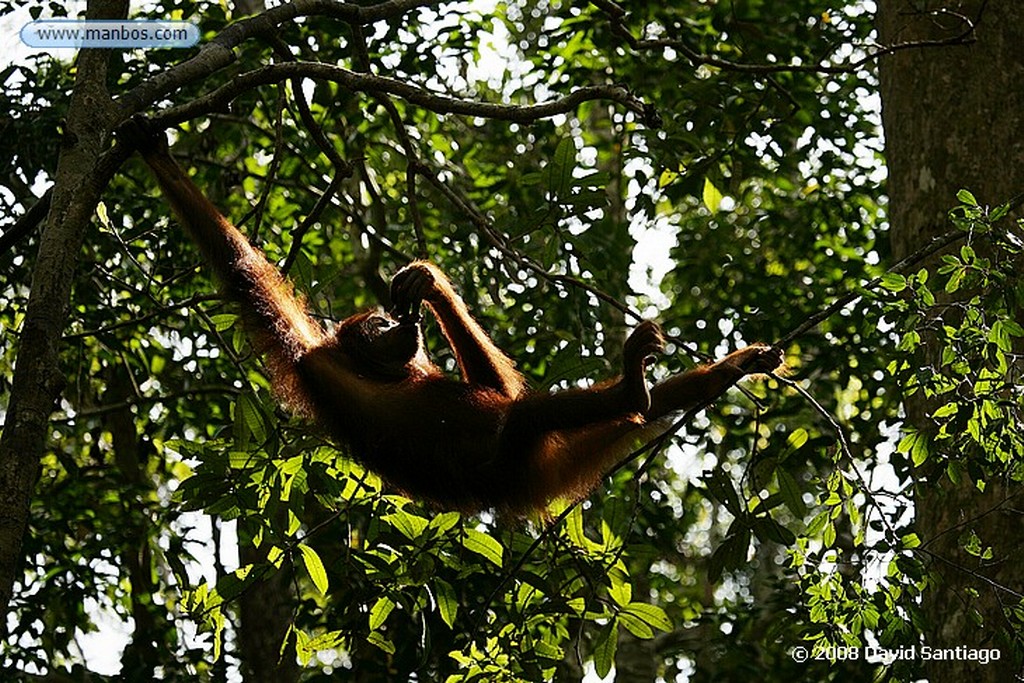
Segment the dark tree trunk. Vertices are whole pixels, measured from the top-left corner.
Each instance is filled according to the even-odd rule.
[[[245,683],[291,683],[298,680],[300,669],[296,660],[295,642],[293,636],[282,652],[282,643],[292,621],[295,597],[291,589],[292,570],[282,568],[259,582],[239,597],[240,624],[238,629],[239,653]],[[241,564],[260,564],[266,561],[264,554],[246,542],[240,546]]]
[[[66,323],[72,281],[82,241],[106,182],[97,164],[116,114],[105,85],[110,50],[83,50],[78,59],[76,83],[71,99],[49,212],[43,227],[24,324],[20,332],[16,364],[4,428],[0,438],[0,614],[6,614],[21,565],[21,547],[28,520],[28,512],[48,434],[49,419],[64,383],[59,367],[60,342]],[[86,17],[93,19],[126,17],[127,0],[90,0]],[[0,622],[0,633],[6,629],[6,619]]]
[[[905,0],[880,0],[877,21],[882,44],[951,37],[965,29],[952,15],[924,15],[914,10],[942,6],[973,19],[981,13],[972,45],[904,50],[881,61],[881,91],[889,173],[891,236],[895,259],[901,258],[949,227],[946,217],[960,188],[969,189],[982,204],[1001,204],[1024,189],[1024,130],[1021,126],[1024,98],[1024,3],[1017,0],[934,2],[922,3]],[[966,478],[957,486],[944,476],[931,478],[925,466],[921,477],[942,483],[917,486],[915,499],[918,531],[932,560],[929,569],[938,582],[926,590],[922,607],[926,621],[925,644],[935,647],[1000,647],[1002,659],[985,666],[969,661],[924,662],[929,681],[1013,681],[1018,672],[1010,645],[1000,634],[1007,625],[1003,611],[1019,602],[1013,592],[1024,586],[1024,563],[1020,562],[1024,525],[1020,504],[1004,505],[1008,497],[1022,494],[1021,487],[992,481],[983,494]],[[930,409],[919,393],[906,399],[908,422],[919,429],[928,430]],[[995,553],[987,562],[965,552],[961,546],[962,532],[973,530]]]

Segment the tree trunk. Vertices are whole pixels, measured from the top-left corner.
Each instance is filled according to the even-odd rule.
[[[1001,204],[1023,190],[1024,146],[1020,118],[1024,108],[1024,3],[1014,0],[921,3],[904,0],[880,0],[877,19],[881,42],[886,45],[918,40],[951,38],[964,30],[965,25],[947,15],[915,13],[915,8],[948,5],[949,10],[973,19],[982,11],[973,44],[904,50],[883,59],[879,68],[889,177],[891,237],[895,260],[899,259],[949,227],[945,213],[956,204],[956,191],[968,188],[982,204]],[[929,569],[937,581],[925,591],[922,608],[926,620],[924,645],[947,648],[958,646],[1000,648],[1002,659],[984,666],[972,661],[922,661],[930,681],[1012,681],[1018,672],[1011,647],[1000,634],[1007,624],[1003,611],[1019,601],[1002,586],[1018,592],[1024,584],[1024,564],[1019,561],[1022,522],[1019,504],[999,506],[1010,496],[1022,494],[1021,487],[992,481],[983,494],[966,478],[957,486],[943,475],[940,485],[917,486],[915,494],[917,529],[933,559]],[[960,534],[971,529],[995,552],[988,563],[963,551]],[[927,432],[929,407],[919,393],[906,399],[908,423]]]
[[[60,338],[65,327],[72,281],[82,241],[106,181],[97,169],[99,156],[104,150],[115,113],[105,84],[110,50],[82,50],[79,57],[76,82],[70,103],[49,213],[43,227],[18,353],[4,429],[0,437],[0,612],[6,613],[21,563],[21,548],[31,500],[47,438],[49,419],[64,383],[59,367]],[[126,17],[128,0],[90,0],[86,16],[91,19]],[[0,633],[6,632],[6,618],[0,624]]]
[[[294,638],[290,639],[282,654],[282,643],[292,621],[295,597],[291,589],[292,570],[281,568],[259,582],[250,590],[243,592],[239,600],[240,619],[238,628],[239,648],[238,654],[242,662],[242,672],[245,683],[291,683],[298,680],[301,671],[296,660]],[[263,552],[252,547],[250,541],[240,543],[240,558],[242,565],[263,563],[267,560]]]
[[[107,482],[121,490],[120,500],[127,501],[121,512],[126,540],[122,542],[121,559],[121,576],[129,581],[131,598],[130,609],[134,625],[131,642],[126,648],[121,659],[122,667],[120,675],[128,680],[154,680],[164,642],[173,642],[173,633],[166,635],[167,623],[161,619],[164,608],[154,601],[153,560],[150,543],[151,530],[148,517],[145,512],[147,499],[153,495],[152,484],[146,476],[146,450],[137,429],[135,413],[129,402],[134,396],[134,386],[127,365],[114,365],[108,369],[103,399],[106,404],[122,407],[105,415],[104,426],[111,432],[116,469],[113,477],[107,477]]]

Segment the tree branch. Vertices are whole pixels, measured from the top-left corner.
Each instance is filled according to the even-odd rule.
[[[512,105],[464,100],[433,92],[396,79],[364,73],[359,73],[334,65],[315,62],[288,62],[273,64],[237,75],[229,82],[204,96],[182,105],[170,108],[151,117],[158,124],[166,126],[183,122],[211,112],[225,109],[233,99],[257,87],[296,78],[307,78],[334,82],[350,90],[378,95],[393,95],[438,114],[453,114],[522,123],[528,123],[573,111],[585,102],[597,100],[613,101],[638,114],[648,125],[652,125],[652,115],[642,101],[621,85],[603,85],[582,87],[565,96],[542,104]]]
[[[0,235],[0,255],[4,254],[18,242],[36,229],[42,222],[49,211],[52,195],[52,187],[43,194],[27,211],[18,218],[14,224]]]
[[[664,39],[646,40],[635,37],[624,22],[629,12],[612,0],[591,0],[592,4],[610,17],[613,31],[627,42],[632,50],[641,52],[671,49],[681,53],[693,66],[705,65],[728,71],[756,75],[765,75],[781,73],[843,74],[852,73],[869,63],[897,52],[912,49],[966,45],[974,42],[976,28],[984,12],[987,1],[983,2],[974,19],[943,9],[922,12],[920,14],[953,16],[963,27],[959,33],[948,38],[907,41],[878,47],[864,56],[846,64],[836,65],[758,64],[738,62],[698,52],[679,39]]]
[[[441,0],[390,0],[367,6],[333,0],[293,0],[231,25],[202,47],[194,57],[166,71],[156,74],[116,100],[121,108],[122,117],[126,118],[165,98],[185,84],[202,81],[206,77],[235,61],[234,48],[250,38],[277,34],[279,25],[293,21],[300,16],[326,16],[361,25],[389,19],[403,14],[413,9],[441,4]]]
[[[885,274],[894,273],[900,273],[950,244],[967,238],[970,234],[959,228],[953,228],[934,238],[928,243],[890,267],[885,273],[874,278],[861,286],[862,290],[872,290],[880,284]],[[860,291],[852,291],[838,299],[826,308],[809,317],[806,321],[779,340],[775,345],[783,348],[802,335],[846,306],[859,300],[863,295]]]

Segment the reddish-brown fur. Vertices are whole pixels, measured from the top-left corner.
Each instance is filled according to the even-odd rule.
[[[594,387],[549,393],[531,392],[509,358],[500,351],[470,314],[444,274],[433,264],[417,261],[397,273],[391,285],[395,316],[377,312],[360,313],[341,322],[331,334],[310,317],[289,283],[218,211],[171,158],[163,134],[153,134],[144,120],[131,120],[120,134],[141,151],[173,210],[219,278],[226,295],[240,303],[247,328],[258,351],[266,355],[270,372],[283,400],[321,425],[333,438],[348,445],[353,455],[398,489],[441,506],[469,511],[491,508],[518,513],[540,508],[557,496],[580,498],[595,486],[603,472],[663,417],[713,399],[747,373],[773,371],[782,361],[778,351],[762,345],[746,347],[717,362],[658,383],[648,391],[644,376],[645,360],[663,347],[660,329],[652,322],[641,323],[625,342],[622,377]],[[432,311],[457,358],[462,379],[447,378],[427,357],[420,338],[417,314],[422,301]]]

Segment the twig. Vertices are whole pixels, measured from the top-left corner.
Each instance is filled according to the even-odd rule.
[[[968,233],[959,228],[953,228],[933,238],[930,242],[891,266],[884,274],[876,277],[864,284],[861,289],[870,290],[878,286],[886,274],[899,273],[916,264],[950,244],[968,237]],[[809,317],[806,321],[779,340],[776,345],[783,348],[846,306],[859,300],[864,294],[854,291],[841,297],[825,309]]]
[[[901,42],[883,46],[845,65],[759,64],[738,62],[698,52],[679,39],[666,39],[644,40],[633,35],[624,23],[628,12],[612,0],[590,0],[596,6],[610,17],[613,31],[625,40],[634,51],[656,51],[668,48],[677,51],[694,65],[707,65],[727,71],[756,75],[766,75],[780,73],[842,74],[852,73],[867,64],[888,55],[905,50],[964,45],[974,42],[974,34],[988,0],[983,1],[974,19],[942,9],[926,13],[952,15],[965,27],[959,33],[949,38]]]

